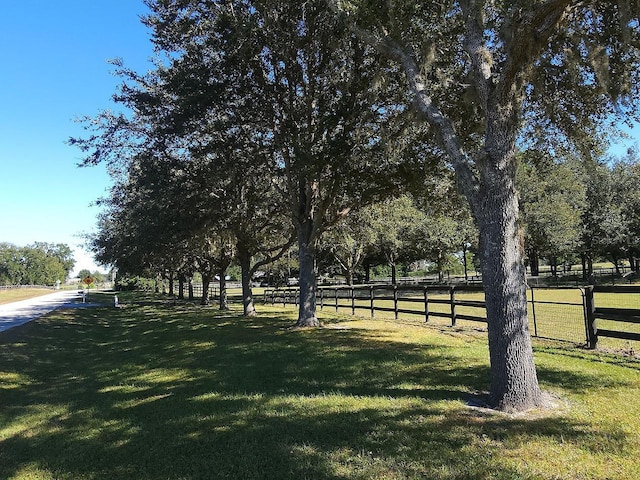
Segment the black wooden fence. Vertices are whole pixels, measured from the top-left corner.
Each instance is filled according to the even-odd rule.
[[[591,348],[595,348],[601,337],[636,341],[640,341],[640,306],[637,301],[640,296],[640,286],[590,286],[585,288],[585,321],[587,336],[587,342]]]
[[[640,287],[632,286],[607,287],[603,286],[590,287],[542,288],[533,287],[528,289],[528,304],[532,335],[537,337],[585,343],[591,347],[595,347],[600,336],[627,340],[640,341]],[[400,315],[420,318],[426,322],[444,322],[455,327],[460,321],[486,323],[486,312],[483,289],[476,285],[439,286],[430,285],[426,286],[408,285],[397,286],[385,285],[367,285],[363,286],[343,286],[319,287],[317,300],[321,309],[350,310],[353,315],[358,311],[367,311],[372,318],[379,312],[398,319]],[[263,302],[272,304],[297,305],[299,298],[299,288],[270,288],[264,291]],[[631,329],[621,327],[631,324]]]

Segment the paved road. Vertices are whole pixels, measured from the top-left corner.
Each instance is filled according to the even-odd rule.
[[[57,308],[82,305],[82,295],[76,290],[63,290],[50,294],[34,298],[2,305],[0,305],[0,332],[8,329],[31,321]]]

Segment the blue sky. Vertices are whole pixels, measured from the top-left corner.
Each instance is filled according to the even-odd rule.
[[[125,65],[140,71],[148,70],[152,49],[147,29],[139,22],[139,15],[145,13],[144,3],[136,0],[22,0],[18,2],[3,2],[0,18],[0,42],[2,54],[2,72],[0,82],[0,240],[24,247],[35,242],[64,243],[76,249],[77,268],[97,268],[88,255],[83,252],[81,233],[94,231],[98,209],[89,205],[105,193],[111,182],[104,167],[77,168],[81,151],[64,143],[69,137],[82,135],[82,128],[72,120],[83,115],[95,115],[99,110],[111,107],[110,98],[119,82],[107,60],[118,57],[124,59]]]
[[[3,70],[0,79],[0,240],[24,247],[35,242],[66,243],[76,250],[76,269],[87,268],[93,271],[97,268],[87,253],[83,251],[81,234],[94,231],[98,209],[90,204],[104,195],[111,182],[103,166],[82,168],[76,166],[80,158],[80,151],[64,142],[71,136],[82,136],[82,128],[72,120],[83,115],[95,115],[98,111],[113,106],[109,100],[120,80],[111,74],[112,68],[106,60],[118,57],[124,59],[125,65],[139,71],[147,71],[152,50],[147,29],[139,22],[139,15],[146,13],[142,0],[22,0],[3,3],[0,18],[0,40]],[[629,133],[635,138],[626,143],[631,146],[640,139],[640,126]],[[624,152],[627,146],[620,146],[615,153]]]

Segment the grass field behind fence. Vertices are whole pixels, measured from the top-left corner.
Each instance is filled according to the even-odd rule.
[[[237,309],[222,313],[215,308],[138,294],[120,294],[121,308],[111,308],[111,295],[92,294],[91,302],[104,301],[106,307],[59,310],[35,322],[0,334],[0,478],[7,479],[355,479],[629,479],[640,478],[640,363],[629,358],[573,349],[549,342],[535,341],[536,362],[541,386],[557,398],[556,409],[509,417],[466,405],[488,386],[486,336],[448,328],[440,329],[376,318],[365,319],[324,311],[322,329],[289,329],[296,317],[291,308],[259,306],[259,317],[243,319]]]
[[[531,334],[537,337],[570,342],[577,344],[585,344],[586,340],[583,300],[583,289],[566,287],[564,288],[536,288],[527,290],[528,312]],[[600,307],[632,308],[640,309],[640,294],[608,293],[595,293],[596,304]],[[440,326],[451,325],[450,313],[451,309],[450,305],[439,303],[429,303],[429,324]],[[601,337],[598,344],[600,348],[619,351],[632,352],[640,350],[640,342]],[[355,308],[356,316],[371,317],[370,302],[367,289],[356,293]],[[640,333],[640,324],[598,320],[599,328]],[[352,310],[349,289],[338,289],[338,312],[349,314]],[[470,315],[486,319],[486,311],[483,307],[457,306],[456,313],[462,315]],[[484,292],[462,292],[456,292],[456,301],[484,301]],[[327,289],[324,294],[323,309],[329,311],[335,311],[335,289]],[[399,300],[398,310],[424,311],[423,302],[411,302]],[[487,329],[482,322],[458,319],[456,325],[463,328]],[[425,322],[425,315],[421,313],[412,314],[400,313],[402,319],[418,322]],[[375,298],[374,303],[375,308],[393,309],[394,301]],[[394,319],[394,311],[382,311],[376,310],[373,315],[377,318]],[[429,299],[449,300],[449,292],[429,293]],[[408,294],[400,288],[401,297],[411,296],[417,300],[424,299],[421,291]],[[376,297],[391,296],[391,291],[387,292],[376,290]]]

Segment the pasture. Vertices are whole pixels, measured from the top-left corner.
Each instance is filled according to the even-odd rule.
[[[634,479],[640,477],[640,405],[640,362],[632,358],[576,349],[548,341],[534,340],[538,376],[554,407],[511,417],[482,408],[482,392],[487,388],[488,358],[485,335],[476,329],[374,318],[365,319],[326,310],[321,314],[323,329],[292,329],[294,309],[259,305],[259,316],[245,319],[235,307],[229,313],[187,302],[174,303],[165,297],[136,293],[119,295],[122,308],[113,308],[110,295],[93,293],[90,301],[104,302],[104,307],[56,311],[31,324],[0,334],[0,478],[15,479],[288,479]]]

